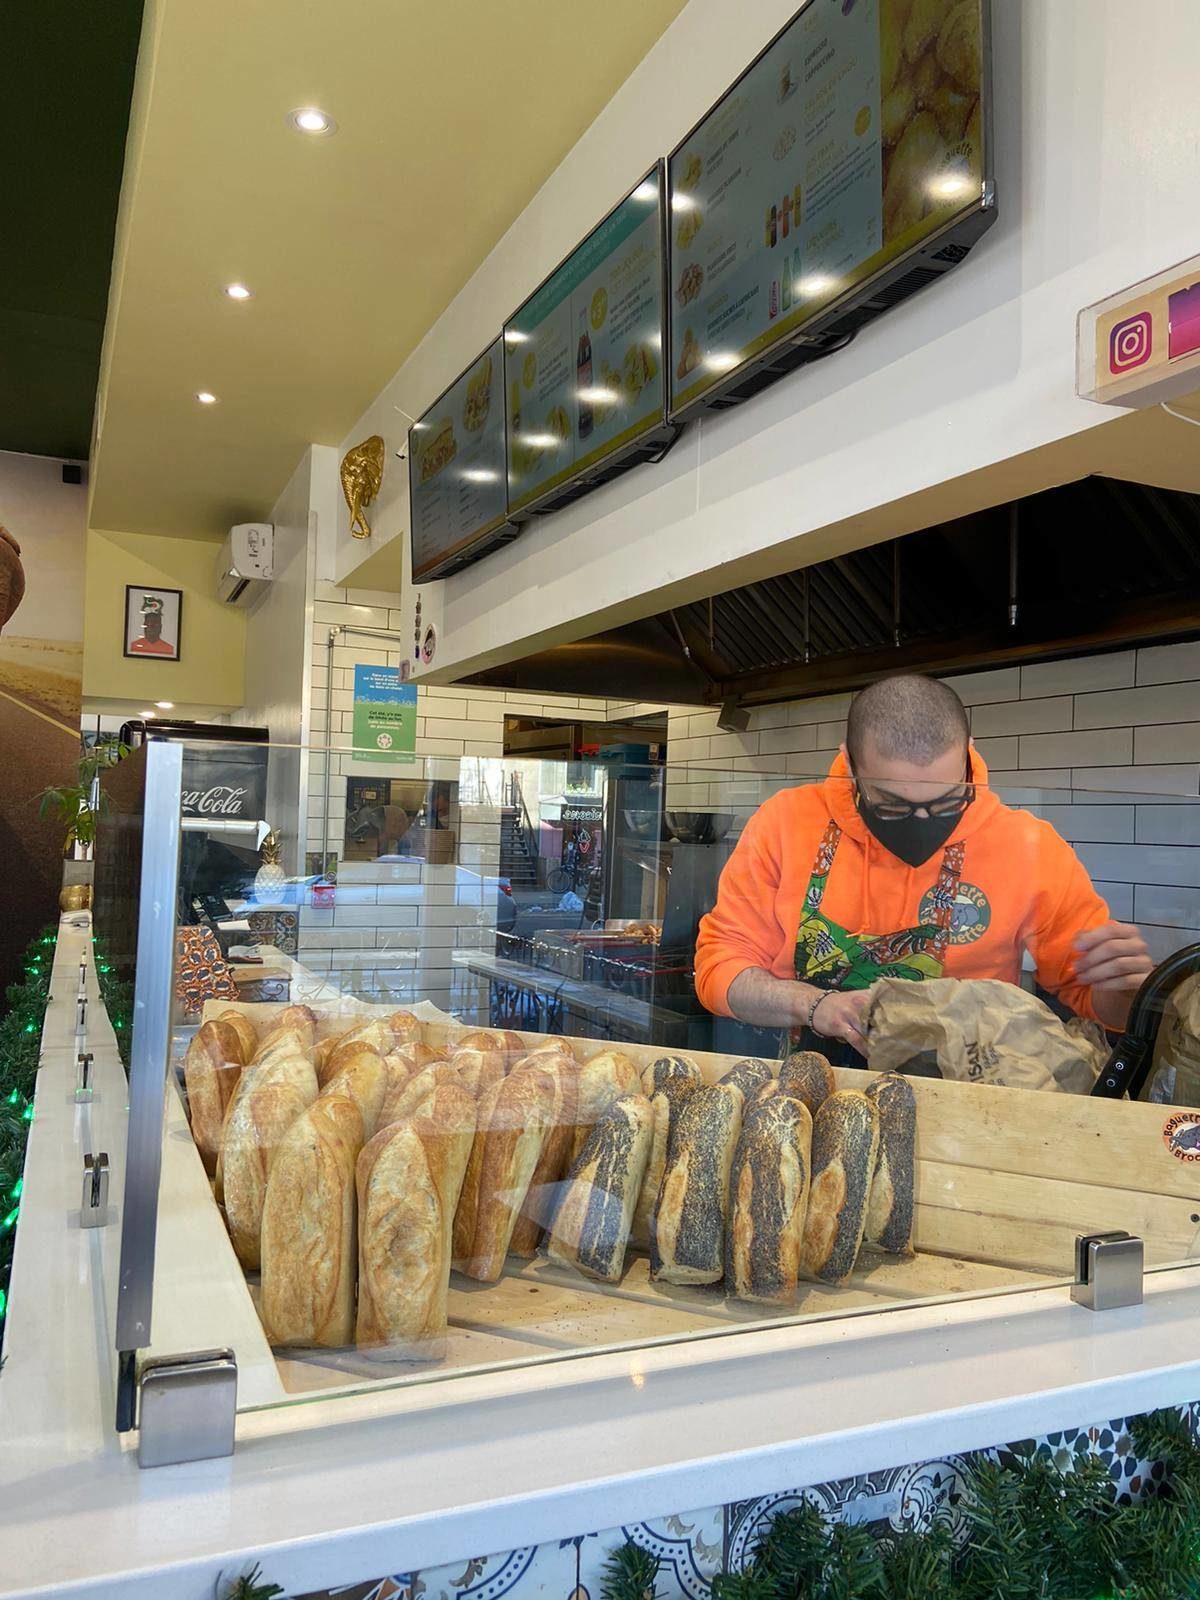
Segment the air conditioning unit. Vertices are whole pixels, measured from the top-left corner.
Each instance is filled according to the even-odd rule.
[[[260,591],[263,585],[273,579],[273,525],[251,523],[233,526],[221,550],[217,568],[217,590],[219,599],[226,604],[245,604]]]

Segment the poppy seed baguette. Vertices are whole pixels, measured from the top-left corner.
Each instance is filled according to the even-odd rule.
[[[745,1300],[788,1304],[795,1298],[809,1193],[813,1118],[801,1100],[782,1092],[748,1109],[736,1150],[731,1177],[729,1226],[726,1237],[725,1277],[727,1290]]]
[[[620,1281],[635,1203],[639,1195],[651,1143],[653,1116],[650,1103],[641,1093],[621,1097],[606,1109],[594,1126],[566,1181],[563,1197],[551,1226],[547,1251],[550,1259],[606,1282]]]
[[[678,1284],[702,1284],[719,1282],[724,1273],[724,1237],[729,1204],[730,1173],[742,1121],[745,1096],[734,1084],[703,1085],[688,1097],[670,1132],[666,1162],[651,1243],[651,1277]]]
[[[912,1239],[914,1224],[916,1105],[913,1089],[905,1078],[897,1074],[884,1074],[870,1083],[864,1091],[877,1107],[880,1121],[880,1139],[869,1198],[863,1245],[889,1254],[910,1256],[914,1254]]]
[[[849,1090],[835,1093],[821,1105],[814,1119],[812,1143],[812,1178],[800,1265],[801,1276],[836,1285],[846,1282],[854,1270],[865,1227],[869,1195],[879,1146],[879,1113],[875,1102],[862,1092]]]

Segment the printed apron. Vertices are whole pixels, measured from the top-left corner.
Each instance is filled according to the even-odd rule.
[[[885,934],[852,934],[831,920],[821,910],[828,879],[842,836],[841,827],[831,819],[817,849],[796,939],[794,969],[798,980],[824,990],[864,990],[884,976],[920,981],[941,976],[965,859],[965,843],[957,842],[946,847],[933,891],[931,920],[915,927]],[[862,1057],[849,1045],[826,1039],[805,1026],[792,1035],[791,1048],[821,1051],[836,1065],[862,1067]]]

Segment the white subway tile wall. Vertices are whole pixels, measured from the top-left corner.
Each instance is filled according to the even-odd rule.
[[[1200,643],[1182,643],[948,677],[968,707],[974,738],[1006,800],[1044,815],[1075,845],[1117,918],[1138,921],[1156,958],[1200,937]],[[746,734],[731,734],[716,728],[716,713],[682,709],[669,713],[668,760],[690,768],[674,780],[668,796],[675,806],[737,809],[741,821],[752,807],[734,805],[731,785],[697,782],[697,770],[713,766],[756,774],[787,772],[796,782],[822,777],[842,740],[850,696],[840,695],[755,707]]]

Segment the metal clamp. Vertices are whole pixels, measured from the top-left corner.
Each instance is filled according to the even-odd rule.
[[[1076,1237],[1076,1282],[1071,1291],[1072,1300],[1094,1311],[1103,1311],[1141,1304],[1143,1300],[1144,1245],[1140,1238],[1122,1230]]]
[[[108,1224],[109,1166],[107,1153],[101,1152],[95,1156],[90,1153],[85,1154],[80,1217],[80,1226],[84,1228],[102,1227]]]
[[[139,1467],[148,1468],[227,1456],[233,1454],[237,1388],[237,1363],[231,1348],[150,1359],[141,1368],[138,1386]]]
[[[77,1000],[78,1012],[77,1010],[76,1028],[77,1034],[86,1031],[87,1011],[88,1000],[86,995],[78,995]]]
[[[77,1077],[74,1098],[77,1103],[91,1102],[93,1098],[93,1072],[92,1068],[93,1052],[82,1051],[77,1054]]]

